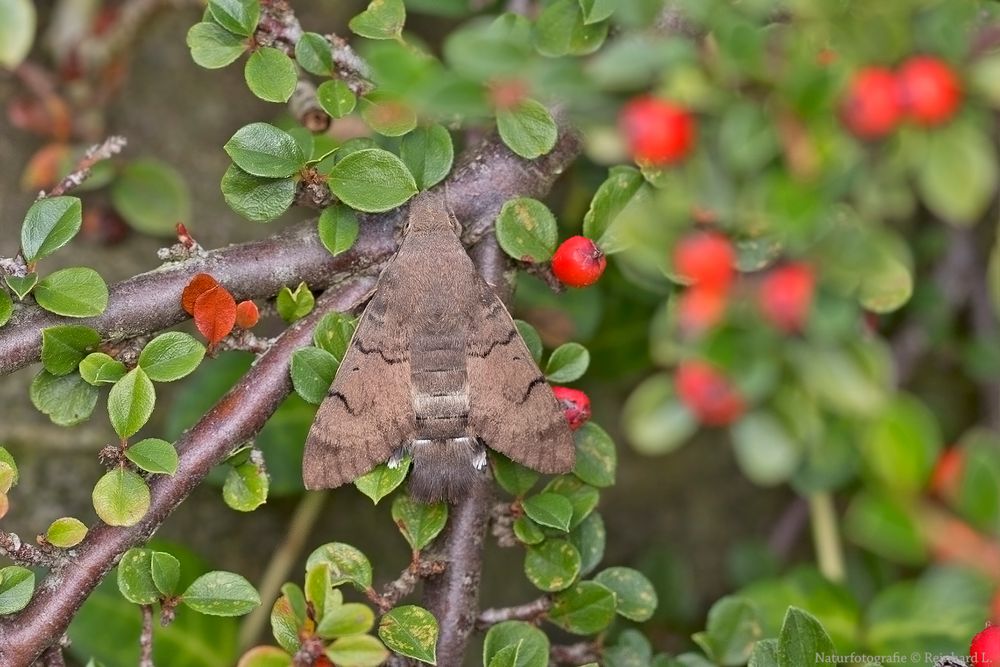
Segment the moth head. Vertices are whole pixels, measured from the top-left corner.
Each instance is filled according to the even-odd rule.
[[[457,234],[461,233],[461,226],[448,205],[446,187],[424,192],[410,200],[406,233],[421,233],[447,231]]]

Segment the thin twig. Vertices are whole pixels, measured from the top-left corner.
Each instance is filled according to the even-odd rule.
[[[385,614],[399,603],[401,599],[411,594],[421,580],[438,575],[444,572],[446,565],[444,561],[433,559],[424,559],[418,551],[414,556],[409,566],[403,570],[399,577],[385,585],[381,594],[371,588],[367,589],[366,594],[370,601],[377,605],[381,614]]]
[[[4,531],[0,531],[0,554],[8,558],[16,564],[27,567],[34,567],[39,566],[53,568],[63,565],[64,560],[59,553],[52,549],[46,550],[41,549],[31,544],[23,542],[17,534]]]
[[[43,654],[40,661],[43,667],[65,667],[66,664],[63,652],[63,646],[59,643],[48,648]]]
[[[140,637],[140,654],[139,667],[154,667],[153,654],[153,609],[152,605],[141,605],[142,619],[142,627]]]
[[[485,629],[498,623],[513,620],[535,622],[541,619],[552,607],[551,599],[545,595],[532,601],[519,605],[501,608],[493,608],[484,610],[478,615],[476,623],[478,629]]]
[[[126,137],[118,135],[112,135],[103,141],[88,148],[71,173],[66,176],[48,193],[40,192],[37,199],[60,196],[72,189],[78,187],[89,177],[92,167],[99,162],[109,159],[122,151],[127,144]]]
[[[550,648],[550,658],[555,664],[576,665],[580,665],[593,662],[599,662],[602,656],[602,648],[599,641],[595,640],[591,641],[584,641],[567,645],[555,645]]]

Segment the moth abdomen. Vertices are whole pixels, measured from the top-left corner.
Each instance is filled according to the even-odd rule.
[[[409,482],[409,492],[412,497],[422,502],[435,502],[443,500],[454,503],[467,496],[475,484],[480,483],[485,479],[484,471],[486,463],[485,449],[479,441],[469,436],[434,440],[415,440],[410,447],[413,462]]]

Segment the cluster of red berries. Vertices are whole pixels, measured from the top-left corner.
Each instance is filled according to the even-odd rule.
[[[553,392],[562,409],[571,430],[576,430],[583,426],[591,418],[591,410],[589,397],[582,391],[568,387],[553,386]]]
[[[914,56],[909,59],[895,72],[886,67],[872,66],[861,69],[852,78],[842,102],[841,117],[848,129],[862,139],[877,139],[889,134],[905,119],[924,127],[937,126],[951,120],[962,102],[962,88],[957,74],[946,62],[931,56]]]
[[[693,360],[683,362],[678,366],[675,376],[675,387],[679,399],[703,424],[711,426],[722,426],[730,424],[740,418],[745,411],[746,405],[741,393],[726,377],[711,365],[702,361]]]
[[[680,297],[678,314],[681,329],[690,334],[699,334],[715,326],[724,316],[730,290],[736,276],[735,266],[736,254],[731,242],[722,234],[714,231],[701,231],[687,236],[676,246],[673,259],[675,272],[690,285]],[[786,263],[768,272],[760,282],[757,293],[757,304],[761,314],[772,326],[786,333],[797,333],[804,326],[811,308],[815,286],[815,275],[811,267],[804,262]]]

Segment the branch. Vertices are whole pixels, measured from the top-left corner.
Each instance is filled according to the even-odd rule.
[[[409,566],[403,570],[399,577],[385,585],[382,593],[378,593],[374,588],[370,588],[365,592],[370,601],[378,606],[380,613],[384,614],[397,605],[400,600],[413,592],[420,581],[444,572],[446,565],[443,561],[431,559],[423,559],[418,551]]]
[[[530,602],[520,605],[508,607],[487,609],[480,613],[477,619],[477,628],[484,629],[502,622],[513,620],[517,620],[533,622],[537,620],[549,611],[552,606],[551,599],[545,595]]]
[[[76,558],[57,575],[51,575],[44,580],[25,610],[0,620],[0,665],[28,665],[60,637],[87,596],[128,549],[145,543],[177,506],[183,501],[214,467],[226,459],[233,448],[253,438],[291,390],[289,364],[293,351],[310,343],[313,329],[324,314],[334,311],[347,311],[357,306],[374,285],[374,277],[359,277],[321,295],[313,312],[289,328],[246,374],[198,423],[178,440],[179,464],[174,476],[158,476],[150,483],[151,505],[143,519],[132,527],[114,527],[99,523],[91,528],[86,538],[76,549]]]
[[[152,605],[147,604],[141,606],[142,618],[142,627],[140,637],[140,656],[139,667],[154,667],[153,656],[153,609]]]
[[[17,534],[0,531],[0,554],[8,558],[16,564],[28,567],[47,567],[51,568],[59,566],[64,562],[59,555],[24,542],[20,538]]]
[[[361,215],[361,230],[353,249],[333,258],[320,242],[313,222],[303,223],[266,240],[234,245],[140,274],[112,286],[107,310],[98,317],[71,320],[75,323],[95,328],[108,343],[161,331],[188,319],[179,299],[183,288],[195,273],[208,272],[229,289],[237,300],[267,298],[276,294],[282,286],[305,280],[313,290],[325,289],[342,281],[350,275],[377,274],[395,251],[404,218],[400,210],[374,215]],[[515,155],[494,135],[465,154],[447,181],[448,199],[457,218],[465,223],[465,242],[471,242],[491,230],[496,216],[505,201],[516,196],[540,197],[547,193],[555,179],[575,159],[580,149],[576,136],[564,131],[552,153],[531,162]],[[38,360],[41,346],[40,329],[71,322],[32,305],[21,308],[0,331],[0,375],[7,374]]]
[[[39,193],[38,199],[63,195],[70,190],[79,186],[89,177],[92,167],[99,162],[109,159],[123,150],[127,143],[125,137],[118,135],[112,135],[99,144],[95,144],[89,148],[71,173],[66,176],[48,193],[43,192]]]

